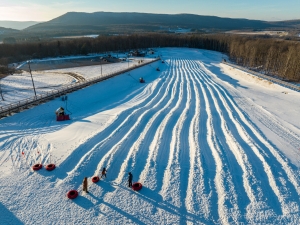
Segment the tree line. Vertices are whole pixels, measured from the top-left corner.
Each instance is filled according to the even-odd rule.
[[[296,41],[275,39],[276,38],[257,37],[223,34],[183,34],[144,33],[140,34],[109,36],[100,36],[97,38],[86,38],[61,40],[53,40],[33,42],[27,42],[12,44],[0,44],[0,65],[6,65],[10,63],[32,59],[74,55],[82,55],[90,53],[101,53],[113,51],[119,51],[124,52],[137,49],[141,49],[161,47],[184,47],[204,49],[218,51],[228,55],[229,59],[233,62],[237,64],[268,75],[276,76],[285,80],[300,82],[300,42]]]

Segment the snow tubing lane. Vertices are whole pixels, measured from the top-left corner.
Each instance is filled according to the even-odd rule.
[[[132,186],[132,188],[134,191],[138,191],[142,188],[142,184],[138,182],[134,183]]]
[[[46,170],[51,171],[55,169],[56,168],[55,164],[49,164],[46,166]]]
[[[42,168],[42,164],[36,164],[32,166],[32,169],[35,171],[40,170]]]
[[[67,197],[70,199],[75,199],[78,195],[78,194],[77,190],[71,190],[67,193]]]
[[[92,179],[92,182],[95,183],[96,183],[100,180],[98,176],[94,176]]]

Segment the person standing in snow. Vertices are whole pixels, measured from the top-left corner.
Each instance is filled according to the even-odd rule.
[[[64,115],[65,113],[64,112],[64,108],[63,107],[59,107],[56,111],[57,112],[55,112],[57,116]]]
[[[84,192],[89,193],[88,190],[88,186],[87,177],[85,177],[83,181],[83,191],[86,191]]]
[[[102,171],[101,179],[104,175],[106,179],[106,173],[107,171],[105,167],[104,167]]]
[[[128,175],[128,186],[131,187],[132,187],[132,182],[133,176],[131,172],[129,172]]]

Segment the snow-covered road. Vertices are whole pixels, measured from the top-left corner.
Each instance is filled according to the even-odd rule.
[[[140,84],[125,74],[108,80],[68,95],[67,109],[72,113],[70,121],[58,123],[54,120],[53,111],[62,103],[59,98],[0,121],[0,212],[0,224],[7,224],[11,220],[15,224],[208,224],[300,224],[300,186],[299,171],[300,127],[297,117],[300,107],[300,93],[288,90],[289,94],[284,94],[288,89],[259,80],[220,64],[220,54],[214,52],[191,49],[159,49],[165,63],[158,62],[131,72],[133,78],[144,77],[147,84]],[[139,192],[135,192],[127,187],[127,175],[130,170],[133,175],[133,179],[142,183],[144,188]],[[44,170],[33,172],[29,167],[38,162],[55,164],[59,167],[51,172]],[[104,166],[108,169],[107,177],[96,184],[91,183],[91,177],[99,174]],[[66,199],[66,192],[71,189],[77,189],[81,195],[74,200]],[[89,194],[82,194],[82,181],[85,176],[89,177]],[[276,93],[276,103],[270,102]],[[159,73],[155,69],[158,66],[162,69]],[[285,116],[280,116],[285,109]]]

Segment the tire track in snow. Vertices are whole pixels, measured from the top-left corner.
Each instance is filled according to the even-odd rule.
[[[169,102],[165,108],[167,109],[172,102],[173,105],[174,101],[176,103],[178,103],[173,100],[175,100],[174,96],[177,95],[178,92],[176,90],[177,87],[179,82],[178,83],[178,78],[176,78],[177,82],[177,84],[173,86],[172,95],[174,95],[173,97],[169,97]],[[162,209],[168,211],[170,211],[170,208],[174,208],[172,206],[163,204],[161,205],[160,203],[159,205],[155,204],[157,208]],[[146,188],[146,190],[143,190],[147,192],[145,194],[147,195],[147,193],[149,194],[151,194],[152,195],[148,197],[152,199],[154,198],[157,199],[158,196],[153,193],[155,192],[153,192],[148,193],[149,191],[147,191],[148,190],[150,189]],[[147,163],[148,163],[149,166],[149,159],[151,156],[149,158],[150,152],[148,156],[148,160],[147,162],[145,167],[144,163],[139,163],[140,165],[136,167],[142,167],[143,165],[145,169],[146,166],[147,167]],[[157,120],[158,121],[162,119],[160,119],[163,115],[164,117],[166,113],[161,113],[159,112],[154,115],[158,115],[162,114],[162,116],[159,116]],[[194,220],[196,219],[191,215],[192,217],[189,219]],[[156,127],[152,127],[154,128],[155,131],[156,129]],[[136,168],[135,171],[139,172]],[[150,134],[152,133],[156,133],[154,132],[150,132]],[[143,175],[139,176],[142,177],[143,177]],[[145,184],[144,184],[144,185],[148,186]],[[182,216],[179,217],[182,218]],[[181,81],[180,83],[182,83]],[[160,111],[162,111],[161,109]],[[152,143],[154,143],[153,141]],[[137,173],[133,173],[135,174]],[[147,180],[149,180],[148,178]],[[176,210],[175,208],[174,210]],[[153,117],[152,118],[153,120]],[[146,126],[147,128],[147,125]],[[151,181],[151,178],[150,179]]]
[[[158,176],[164,168],[167,163],[157,163],[157,160],[162,160],[166,158],[164,155],[167,154],[166,149],[169,149],[161,145],[163,144],[167,145],[169,137],[167,139],[165,134],[166,130],[165,128],[167,125],[171,116],[172,116],[179,105],[179,101],[175,101],[177,95],[180,96],[182,91],[181,92],[182,86],[182,78],[178,77],[177,71],[173,71],[172,77],[176,77],[177,81],[175,85],[173,85],[172,90],[172,94],[167,105],[166,109],[172,108],[166,115],[160,116],[160,124],[158,124],[157,130],[149,147],[149,152],[147,160],[146,165],[140,175],[140,180],[144,181],[148,188],[157,190],[160,186],[156,180],[159,179],[163,176]],[[177,66],[177,60],[169,62],[174,66],[173,70],[175,70]],[[166,154],[158,155],[163,152]],[[157,165],[159,167],[157,170]],[[179,88],[176,87],[179,86]],[[179,89],[179,91],[176,90]]]
[[[276,161],[280,163],[282,167],[297,191],[298,195],[300,195],[300,183],[298,179],[296,178],[298,177],[290,166],[287,159],[282,156],[280,151],[275,149],[266,139],[254,126],[249,120],[245,118],[245,116],[236,104],[229,98],[231,104],[234,109],[237,113],[243,123],[250,129],[253,134],[251,137],[256,138],[256,136],[258,141],[255,141],[255,143],[259,141],[260,143],[261,141],[262,145],[266,146],[266,149],[269,149],[271,154],[275,157]],[[287,128],[283,127],[282,128],[278,128],[278,130],[283,130],[284,133],[286,129]],[[300,141],[299,140],[297,141],[298,145],[294,146],[296,147],[300,145]],[[224,89],[222,89],[226,96],[228,96]],[[272,117],[271,120],[273,119]],[[292,135],[293,137],[293,132]]]
[[[292,130],[300,130],[293,125],[285,121],[283,121],[275,115],[271,113],[248,98],[239,98],[237,97],[235,100],[236,104],[241,108],[242,108],[243,113],[249,117],[250,117],[249,112],[252,115],[260,122],[270,130],[280,137],[292,146],[296,151],[299,150],[300,146],[300,136]],[[231,89],[227,91],[230,92],[232,96],[240,96],[240,93],[235,90]],[[290,130],[289,127],[293,127]],[[299,155],[299,152],[295,153]],[[286,125],[283,124],[285,123]]]
[[[139,134],[138,138],[131,138],[128,143],[133,143],[131,146],[126,158],[122,164],[119,171],[118,176],[114,182],[118,183],[125,182],[126,178],[124,172],[125,171],[131,171],[135,174],[140,173],[141,169],[135,168],[136,164],[137,153],[139,156],[139,161],[137,167],[142,168],[140,167],[145,166],[146,162],[146,157],[143,156],[148,153],[149,146],[152,139],[155,133],[156,129],[155,125],[159,122],[159,118],[166,110],[172,102],[169,95],[173,95],[175,90],[171,89],[172,84],[176,87],[178,83],[178,78],[172,77],[168,84],[165,92],[158,103],[152,107],[149,111],[145,111],[140,117],[142,122],[146,114],[149,114],[150,117],[148,121],[145,125],[141,127],[141,131],[135,131],[135,133]],[[138,120],[138,125],[140,125]]]
[[[258,204],[256,199],[263,194],[260,187],[255,188],[258,182],[254,175],[252,170],[252,166],[247,158],[247,154],[242,148],[239,140],[233,140],[239,136],[238,132],[235,132],[234,135],[231,133],[232,129],[228,129],[227,124],[233,119],[224,117],[226,124],[224,133],[229,134],[229,138],[227,137],[227,142],[229,147],[234,155],[236,160],[240,166],[243,172],[242,177],[243,181],[240,180],[239,175],[238,178],[234,172],[234,177],[235,188],[237,188],[239,201],[243,204],[239,203],[241,207],[245,206],[245,195],[241,193],[245,192],[240,190],[240,183],[242,183],[249,199],[251,200],[251,207],[249,205],[248,208],[263,208],[262,203]],[[224,116],[228,110],[222,110],[222,115]],[[231,168],[231,171],[235,171],[240,168]],[[218,99],[222,99],[222,95],[218,95]],[[257,192],[256,192],[252,189],[257,189]],[[199,72],[199,67],[198,70]],[[228,157],[231,155],[227,156]]]
[[[200,110],[203,108],[200,105],[200,91],[198,86],[200,82],[197,78],[194,69],[194,62],[191,60],[189,60],[188,69],[191,75],[191,79],[193,84],[194,95],[191,99],[195,99],[194,114],[189,129],[189,133],[188,140],[189,144],[190,166],[190,171],[188,180],[188,184],[186,200],[186,209],[196,215],[202,215],[207,220],[209,216],[209,205],[210,205],[208,196],[205,189],[209,189],[205,186],[204,175],[204,170],[203,165],[201,161],[201,152],[199,136],[200,132],[200,120],[203,113],[200,114]]]
[[[270,193],[266,195],[268,195],[274,191],[271,190],[266,190],[262,191],[265,193]],[[266,199],[271,198],[272,200],[274,197],[272,198],[272,194],[270,197],[269,195]],[[231,120],[231,118],[227,119],[226,121],[230,122]],[[264,190],[265,188],[265,186],[269,186],[268,185],[268,183],[265,184],[267,185],[264,185]],[[223,109],[224,114],[223,115],[228,111],[224,110]],[[259,196],[260,196],[261,192],[262,193],[261,190],[259,194],[256,195]],[[236,133],[235,137],[238,136],[238,133]],[[238,184],[240,182],[236,182],[238,186]],[[272,205],[271,201],[269,205]],[[276,204],[279,205],[279,209],[280,207],[280,205],[281,204]],[[280,211],[281,212],[282,210],[280,208]],[[260,188],[259,186],[258,191]],[[263,206],[258,207],[260,208]],[[209,81],[206,82],[209,83]],[[224,131],[227,132],[229,131]],[[246,142],[248,143],[247,140]],[[250,206],[249,208],[251,208]],[[249,152],[248,153],[249,155]],[[273,203],[274,205],[274,202]]]
[[[234,142],[229,142],[227,141],[228,137],[228,135],[227,135],[226,139],[222,141],[222,137],[220,140],[220,135],[227,134],[229,130],[225,129],[224,131],[224,128],[226,128],[226,126],[224,126],[224,121],[223,123],[223,132],[219,133],[218,136],[219,141],[223,142],[222,147],[222,148],[226,147],[227,143],[229,143],[230,148],[232,148],[232,143],[236,143]],[[244,195],[244,189],[243,191],[240,187],[239,189],[239,182],[233,182],[236,180],[232,179],[231,184],[231,185],[235,184],[234,188],[236,188],[239,194],[239,195],[236,196],[240,199],[240,197]],[[244,200],[240,200],[238,205],[241,206],[242,209],[244,204],[245,206]],[[225,153],[226,148],[222,150],[223,157],[225,160],[228,156],[227,157]],[[229,173],[236,170],[235,168],[230,167]],[[220,113],[220,108],[218,108],[219,115],[223,115],[221,114]],[[228,139],[233,139],[233,136],[231,135],[229,136],[230,138]],[[239,146],[236,146],[235,149],[238,150],[239,150]],[[213,100],[216,101],[216,99],[217,98],[213,97]],[[253,196],[250,191],[249,197],[250,196]],[[207,85],[207,81],[203,82]],[[235,219],[236,220],[238,220],[237,215]],[[211,96],[215,96],[212,93],[211,94]],[[248,184],[249,182],[246,179],[246,181]],[[240,202],[242,201],[244,203],[242,204]],[[216,133],[218,130],[219,129],[216,129]],[[239,166],[236,168],[239,169]],[[237,199],[233,200],[236,201],[237,201]],[[245,168],[244,166],[244,170],[245,172]],[[214,104],[211,105],[215,105],[215,102]],[[237,153],[237,151],[234,152]],[[248,187],[250,186],[248,185],[247,185]],[[243,215],[243,210],[242,213]],[[209,90],[211,91],[211,89]],[[225,156],[226,158],[224,158]],[[245,177],[244,180],[245,181]],[[218,126],[218,123],[217,124]],[[224,143],[225,142],[225,145]],[[225,164],[226,166],[226,163]]]
[[[156,148],[154,151],[154,158],[148,158],[147,162],[149,165],[152,159],[153,161],[153,166],[151,168],[142,172],[142,176],[148,176],[148,181],[150,177],[150,179],[157,183],[156,185],[151,182],[149,184],[155,188],[154,192],[150,192],[151,196],[155,195],[155,194],[161,185],[161,181],[160,177],[163,177],[163,172],[164,166],[168,163],[166,155],[167,155],[165,150],[168,148],[169,140],[171,141],[171,137],[166,136],[169,135],[166,131],[170,130],[170,129],[174,128],[174,123],[172,123],[173,120],[176,121],[173,115],[171,119],[169,118],[164,118],[165,125],[157,127],[159,132],[156,133],[156,137],[152,143],[154,143]],[[176,212],[181,213],[177,216],[179,216],[180,221],[191,221],[195,222],[195,221],[199,222],[203,220],[199,217],[195,217],[195,215],[187,212],[186,208],[179,208],[169,203],[165,202],[163,209],[168,211],[170,208]],[[181,200],[181,204],[184,205],[185,201],[186,192],[187,184],[182,184],[182,182],[179,182],[180,186],[184,188],[179,192],[181,193],[179,197]],[[156,144],[155,140],[161,140],[162,135],[164,137],[162,144],[165,146],[157,145]],[[182,114],[178,115],[182,111],[174,113],[177,118]],[[159,160],[158,164],[154,164],[155,160]],[[178,108],[178,102],[176,102],[176,108]],[[148,193],[147,188],[144,192]],[[188,165],[190,160],[187,160]],[[174,74],[177,74],[176,70]],[[161,133],[165,131],[165,134]],[[181,92],[182,87],[179,91]],[[180,109],[184,106],[181,106]],[[185,178],[188,180],[188,177]],[[168,130],[168,126],[170,127]],[[150,174],[149,170],[151,170]],[[156,176],[152,176],[156,174]],[[158,200],[156,196],[157,201]],[[174,107],[173,110],[174,111]]]
[[[272,114],[260,106],[259,106],[254,102],[251,99],[239,98],[235,100],[236,104],[240,107],[245,117],[249,118],[253,117],[256,119],[267,128],[274,133],[284,141],[284,145],[291,151],[293,152],[293,161],[299,169],[300,161],[300,155],[299,151],[300,147],[300,136],[295,133],[294,130],[300,130],[288,122],[282,120],[276,116]],[[234,96],[239,96],[231,90]],[[293,131],[288,127],[291,127],[294,131]],[[253,127],[257,127],[253,124],[252,125]],[[276,146],[273,147],[276,148]]]
[[[169,202],[173,205],[179,208],[180,211],[186,215],[187,213],[185,202],[186,195],[188,183],[188,177],[190,166],[188,150],[185,150],[188,148],[188,144],[186,143],[188,139],[183,131],[185,127],[189,125],[189,120],[187,116],[191,103],[191,96],[190,83],[186,69],[186,62],[183,60],[181,60],[181,64],[178,73],[183,75],[183,79],[184,87],[182,96],[180,100],[181,102],[185,102],[185,105],[179,108],[180,110],[180,115],[173,127],[172,134],[172,138],[170,144],[170,151],[167,168],[166,168],[163,181],[163,185],[160,192],[164,199]],[[181,224],[188,219],[188,216],[182,217],[180,218]]]
[[[175,85],[172,85],[172,83],[168,81],[169,85],[168,89],[170,89],[171,86],[173,86],[171,91],[172,95],[175,95],[176,93],[175,89],[177,88],[179,81],[177,77],[174,76],[174,80],[176,78]],[[169,207],[167,207],[163,204],[161,205],[160,203],[159,205],[155,204],[156,206],[154,207],[158,207],[158,208],[163,210],[170,211]],[[154,131],[150,132],[151,135],[149,136],[153,137],[153,133],[155,133],[156,128],[157,127],[152,125],[155,125],[150,123],[152,122],[149,122],[154,118],[152,117],[150,121],[149,120],[148,125],[151,124],[152,128]],[[160,120],[160,117],[164,116],[167,112],[162,112],[164,113],[157,113],[154,115],[159,115],[158,119],[155,120]],[[119,175],[118,179],[123,180],[123,175],[122,170],[119,174]],[[167,96],[169,97],[164,97],[165,100],[169,100],[172,104],[173,101],[170,101],[170,99],[174,99],[173,97]],[[150,196],[145,195],[148,196],[146,197],[152,199],[156,197],[152,195],[152,192]],[[139,161],[138,165],[144,165],[144,163],[142,163]],[[129,154],[131,156],[127,158],[127,159],[132,157],[132,156],[133,155]],[[115,165],[119,167],[121,165]],[[136,171],[139,172],[139,170],[134,170]],[[145,130],[142,132],[145,133]],[[168,107],[164,107],[167,108],[171,106],[169,106]],[[147,128],[147,124],[145,127]],[[164,106],[166,105],[164,104],[163,104]],[[166,104],[169,105],[170,105],[171,104]],[[127,164],[127,162],[124,163]],[[159,110],[162,111],[164,110]],[[133,146],[135,145],[134,143]],[[134,156],[134,151],[133,154]],[[130,161],[129,164],[131,163]],[[135,174],[137,173],[132,173]],[[154,202],[156,202],[155,200]],[[160,115],[161,114],[163,115]]]
[[[166,166],[168,161],[167,154],[167,150],[171,151],[169,148],[168,143],[171,143],[167,140],[171,140],[171,136],[169,132],[167,132],[169,127],[172,128],[172,121],[177,121],[178,117],[180,116],[178,111],[182,104],[182,100],[183,90],[182,74],[178,74],[175,70],[173,76],[180,77],[179,92],[173,88],[173,92],[174,94],[178,93],[180,99],[175,99],[174,96],[170,99],[175,103],[175,105],[164,118],[158,127],[152,142],[150,145],[150,153],[148,157],[146,165],[140,176],[140,177],[148,180],[149,181],[147,186],[155,192],[156,192],[162,187],[163,171]],[[177,67],[179,63],[178,61],[173,62]]]
[[[186,214],[186,218],[192,218],[189,214],[201,216],[201,220],[197,220],[206,224],[211,221],[208,221],[209,211],[209,201],[208,197],[205,193],[204,175],[202,165],[201,165],[199,141],[198,137],[199,131],[200,105],[199,90],[197,86],[199,84],[196,79],[196,75],[192,69],[193,61],[185,59],[183,68],[186,75],[186,79],[188,88],[188,98],[186,106],[187,111],[182,113],[181,117],[184,121],[177,123],[181,128],[179,138],[180,145],[179,154],[177,152],[177,161],[179,161],[180,169],[180,190],[181,201],[185,208],[180,210]],[[181,223],[185,222],[184,218],[181,216]]]
[[[77,175],[75,177],[76,171],[81,170],[88,170],[87,175],[95,175],[90,172],[94,171],[99,172],[99,165],[97,169],[91,169],[94,167],[94,163],[88,163],[92,160],[98,160],[98,163],[102,157],[108,152],[110,148],[116,140],[120,139],[124,136],[122,134],[123,130],[130,126],[126,126],[132,119],[133,115],[136,115],[145,108],[151,108],[151,104],[155,104],[155,101],[159,101],[159,95],[162,94],[164,88],[163,84],[162,86],[156,85],[156,87],[159,86],[159,90],[155,90],[152,94],[141,103],[134,106],[128,110],[123,111],[117,119],[102,132],[98,134],[79,147],[79,153],[84,155],[80,156],[76,155],[76,151],[64,161],[62,166],[66,166],[70,168],[68,174],[73,175],[67,179],[71,182],[75,182],[75,178],[79,181]],[[74,157],[79,158],[79,161],[74,163],[70,162]],[[65,179],[67,176],[67,174],[60,174],[62,175],[61,179]],[[99,139],[102,139],[102,141],[98,142]],[[103,165],[107,167],[106,165],[102,163],[101,166]],[[87,151],[86,149],[91,149]],[[121,129],[123,129],[121,133]],[[88,168],[89,169],[83,169]]]
[[[156,131],[162,117],[161,115],[166,114],[166,111],[170,106],[174,97],[171,96],[177,92],[173,89],[177,87],[179,81],[173,75],[170,80],[166,89],[165,94],[162,98],[163,101],[168,101],[162,106],[157,112],[156,110],[157,106],[153,107],[156,111],[146,125],[144,129],[141,133],[137,140],[132,146],[130,150],[130,154],[128,154],[126,159],[122,165],[121,171],[128,171],[129,167],[134,174],[139,174],[145,166],[147,159],[143,156],[147,154],[149,158],[150,152],[149,147]],[[124,175],[119,174],[117,183],[122,181],[120,180],[124,180]],[[139,162],[140,163],[136,164],[136,159],[138,153],[139,157]],[[144,180],[141,178],[138,180],[144,183]],[[174,84],[171,83],[175,80]]]
[[[262,162],[265,169],[265,171],[268,176],[269,181],[274,192],[277,196],[281,204],[282,211],[285,215],[291,213],[289,205],[286,201],[286,197],[287,193],[281,193],[283,192],[278,189],[280,189],[276,182],[275,176],[272,171],[274,171],[274,166],[273,164],[277,162],[277,159],[272,160],[270,163],[272,162],[272,167],[266,162],[264,156],[258,151],[262,152],[262,150],[258,143],[254,142],[250,137],[254,137],[255,133],[249,137],[249,136],[243,127],[240,126],[238,122],[237,123],[233,116],[230,117],[231,121],[234,121],[237,128],[240,134],[244,134],[242,136],[246,143],[253,143],[252,149],[256,154],[258,157]],[[260,141],[264,141],[267,145],[269,144],[269,147],[272,147],[262,136],[260,140]],[[229,102],[230,101],[233,105],[233,103],[226,93],[223,95],[226,96]],[[234,110],[240,113],[241,113],[236,106],[235,106]],[[242,118],[242,122],[248,123],[247,122],[246,120]],[[262,146],[262,148],[266,149],[270,149],[268,147]],[[250,126],[252,133],[254,128],[252,126],[252,130]],[[231,110],[227,110],[228,113]],[[284,168],[285,168],[283,164],[282,166]],[[290,171],[286,172],[289,173]],[[263,192],[266,193],[266,191]]]
[[[134,138],[144,130],[143,123],[140,122],[152,120],[151,119],[151,116],[153,111],[156,111],[156,108],[160,108],[160,105],[164,105],[164,101],[167,101],[168,99],[167,97],[166,99],[167,93],[165,92],[162,94],[164,95],[157,98],[157,103],[154,105],[145,110],[146,109],[141,110],[142,112],[142,114],[137,115],[135,121],[136,121],[133,126],[131,124],[129,132],[125,134],[131,138],[125,141],[129,143],[126,146],[126,148],[131,148],[127,146],[130,145],[138,139],[139,138]],[[109,155],[108,158],[107,162],[114,162],[114,161]],[[170,85],[170,84],[166,83],[167,87],[168,90]],[[173,79],[171,83],[175,81]],[[131,128],[135,128],[134,130]],[[129,154],[125,154],[126,156]],[[140,129],[141,131],[137,130]]]
[[[232,112],[236,112],[236,114],[235,118],[240,118],[240,123],[243,123],[244,127],[250,128],[248,129],[248,133],[250,133],[253,135],[248,135],[248,138],[254,139],[258,139],[256,140],[252,140],[252,142],[256,144],[258,148],[267,150],[270,149],[270,154],[274,156],[274,159],[270,162],[274,163],[275,162],[281,163],[280,164],[279,168],[282,167],[288,176],[290,181],[293,183],[296,189],[298,194],[300,194],[299,191],[299,181],[297,181],[296,176],[293,171],[288,164],[288,160],[281,155],[279,151],[274,148],[271,143],[269,143],[266,139],[254,126],[254,125],[247,120],[242,112],[239,108],[228,95],[228,94],[224,89],[220,87],[221,90],[227,98],[233,109]],[[292,133],[291,132],[292,139],[294,134]],[[270,119],[273,120],[273,118]]]
[[[133,132],[135,127],[139,124],[139,122],[142,118],[142,116],[139,116],[139,112],[145,111],[145,113],[152,109],[152,104],[156,104],[156,101],[161,101],[160,94],[163,94],[164,87],[163,85],[159,87],[159,90],[152,92],[156,94],[148,102],[148,98],[144,100],[146,106],[141,106],[141,104],[135,106],[133,111],[119,124],[117,128],[113,128],[111,133],[106,138],[96,145],[81,158],[79,162],[69,174],[76,174],[75,170],[76,171],[81,170],[87,170],[89,174],[94,170],[94,174],[100,172],[102,166],[106,167],[106,168],[110,167],[110,163],[112,162],[115,155],[117,153],[118,158],[117,162],[122,160],[119,160],[120,156],[125,157],[129,150],[120,151],[121,145],[125,141],[129,142],[133,140],[126,140],[127,137]],[[96,169],[91,169],[95,165],[91,165],[90,161],[94,159],[100,159],[98,165]],[[76,179],[78,180],[77,176],[73,175],[68,178],[69,181]],[[132,126],[130,123],[130,121],[136,121]],[[134,119],[133,116],[137,117],[139,119]],[[129,131],[125,131],[128,127]],[[82,169],[84,168],[90,168],[88,169]]]
[[[31,166],[32,166],[37,163],[41,163],[43,164],[47,163],[47,158],[49,154],[49,150],[43,146],[41,146],[38,142],[41,137],[40,135],[25,135],[25,133],[23,137],[18,135],[15,137],[8,138],[3,146],[4,147],[5,145],[5,149],[9,149],[10,155],[12,156],[10,161],[9,159],[9,164],[12,163],[12,167],[17,167],[18,170],[23,169],[21,170],[26,170],[31,171]]]
[[[218,117],[221,117],[221,113],[219,108],[216,104],[215,96],[212,93],[210,88],[206,82],[202,80],[201,86],[205,101],[207,102],[206,107],[207,112],[208,116],[208,120],[206,125],[208,128],[208,134],[207,138],[208,144],[211,150],[216,163],[215,187],[217,191],[218,197],[218,211],[219,221],[225,224],[228,224],[232,222],[237,223],[240,219],[240,211],[237,200],[237,194],[233,184],[231,172],[227,162],[223,163],[225,155],[224,155],[226,140],[221,131],[223,126],[222,121],[219,121]]]
[[[202,85],[202,81],[198,75],[199,71],[195,69],[195,78],[197,82],[197,86],[199,91],[200,103],[200,108],[199,129],[199,133],[197,137],[201,151],[200,152],[200,159],[202,159],[202,163],[198,166],[203,170],[203,183],[205,188],[201,194],[203,197],[203,201],[208,204],[199,206],[202,207],[202,211],[206,212],[206,215],[210,217],[210,221],[207,223],[218,223],[219,218],[218,207],[218,193],[215,187],[215,179],[217,171],[217,167],[212,167],[217,163],[210,148],[210,145],[208,139],[209,129],[210,127],[206,125],[209,123],[208,111],[209,103],[205,97],[204,90]]]
[[[208,133],[207,134],[207,140],[209,147],[212,152],[212,154],[216,164],[216,174],[214,179],[216,191],[217,191],[218,199],[218,205],[217,209],[219,218],[224,224],[228,224],[229,219],[226,212],[227,208],[223,205],[225,205],[225,200],[226,192],[224,186],[225,186],[224,182],[226,174],[224,174],[223,169],[223,164],[221,158],[221,157],[218,152],[219,150],[217,149],[214,131],[212,127],[212,115],[209,102],[207,96],[203,88],[201,93],[205,96],[204,97],[206,104],[206,109],[208,117],[207,123],[206,124]]]
[[[233,181],[238,192],[239,201],[238,205],[242,208],[246,209],[247,203],[250,199],[251,204],[247,208],[258,208],[258,206],[254,193],[253,187],[257,181],[253,174],[251,165],[248,161],[247,156],[244,152],[239,141],[236,139],[239,134],[238,132],[232,134],[231,129],[228,128],[228,123],[231,123],[231,120],[233,120],[233,117],[227,118],[225,116],[229,111],[222,100],[221,103],[217,103],[223,98],[220,94],[216,93],[215,96],[219,97],[214,99],[216,105],[218,105],[218,109],[221,121],[222,127],[221,125],[222,131],[225,135],[225,141],[228,147],[224,148],[224,153],[225,157],[229,159],[232,158],[228,162],[230,166],[230,171],[236,171],[233,175]],[[239,175],[235,173],[240,170],[241,167],[242,173]],[[259,193],[255,193],[257,197],[263,193],[260,190]],[[210,81],[206,79],[206,83],[210,84]],[[243,188],[238,184],[243,183]],[[245,212],[241,211],[242,215],[245,215]],[[243,196],[248,196],[248,199],[247,199]],[[242,177],[242,181],[241,183],[240,177]],[[211,86],[213,89],[214,87],[212,84]],[[235,157],[233,159],[232,153]],[[238,165],[235,165],[237,161]],[[236,122],[234,125],[237,126]]]
[[[180,59],[175,62],[178,66],[167,75],[171,81],[161,81],[151,95],[154,100],[150,106],[146,100],[121,112],[119,117],[105,130],[83,143],[77,153],[68,158],[69,168],[75,165],[76,169],[70,171],[65,180],[67,183],[51,191],[56,181],[56,175],[68,165],[55,171],[50,183],[41,183],[37,185],[38,177],[44,173],[25,174],[13,181],[14,185],[22,184],[24,188],[19,190],[14,187],[7,189],[8,198],[4,204],[8,209],[20,201],[35,217],[23,213],[22,209],[13,209],[17,214],[24,215],[20,219],[24,222],[29,222],[44,212],[41,205],[53,195],[55,199],[50,202],[57,210],[49,216],[55,219],[55,215],[63,209],[73,210],[69,217],[75,224],[77,219],[83,221],[87,218],[93,218],[91,223],[116,222],[150,224],[235,224],[239,223],[252,224],[299,224],[299,179],[296,171],[289,162],[280,152],[247,117],[225,87],[214,79],[213,75],[194,61]],[[82,177],[96,174],[109,163],[108,179],[91,187],[91,194],[78,199],[76,204],[69,204],[69,200],[58,204],[57,193],[64,193],[66,188],[81,185]],[[164,201],[158,193],[163,184],[164,169],[168,165],[171,154],[170,142],[175,147],[170,172],[175,173],[178,167],[180,173],[166,182],[175,182],[175,187],[168,186],[169,191],[177,195],[175,200]],[[18,154],[21,169],[25,168],[25,161],[20,156],[21,149],[34,150],[39,143],[29,134],[33,129],[22,137],[22,133],[15,139],[10,138],[6,146],[11,146]],[[113,184],[108,180],[116,177],[118,182],[123,182],[126,178],[119,170],[122,163],[122,168],[132,168],[135,178],[138,174],[144,186],[141,192],[133,192],[122,185]],[[285,205],[281,204],[270,185],[267,173],[274,177],[277,187]],[[126,136],[132,126],[137,126],[120,145],[114,154],[109,152],[114,144],[122,139],[123,131]],[[32,203],[27,203],[20,196],[15,199],[19,192],[29,196],[34,196]],[[270,170],[266,171],[260,157],[269,165]],[[51,152],[51,146],[43,146],[46,155],[47,151]],[[140,95],[132,99],[132,103],[144,97]],[[138,125],[136,119],[145,112]],[[29,209],[35,204],[40,206],[34,210]],[[75,214],[82,209],[83,217]],[[108,152],[106,161],[100,159]],[[290,207],[284,214],[281,208]],[[37,193],[32,194],[32,187],[36,188]],[[184,108],[190,107],[184,116]],[[42,161],[46,162],[48,158],[44,156]],[[52,194],[45,198],[49,190]],[[3,184],[9,183],[5,178]],[[172,140],[172,129],[175,134]],[[69,221],[66,216],[63,221]],[[34,159],[30,155],[28,160]],[[7,196],[2,194],[3,200]],[[188,155],[180,157],[183,153]],[[43,157],[34,155],[39,159]],[[39,221],[44,219],[40,216]]]
[[[23,117],[21,121],[14,119],[14,123],[18,123],[22,130],[9,130],[11,126],[9,125],[5,127],[4,131],[0,131],[0,148],[5,148],[9,149],[13,158],[8,162],[13,167],[18,166],[18,170],[23,169],[31,171],[31,166],[35,164],[40,162],[44,164],[48,163],[49,153],[49,149],[42,146],[39,142],[40,139],[42,139],[42,135],[49,132],[49,128],[53,131],[57,130],[59,126],[53,126],[50,128],[46,126],[43,119],[41,120],[35,117],[31,117],[27,118]],[[13,117],[10,117],[9,120],[13,119]],[[41,154],[37,154],[37,152],[41,152]]]

